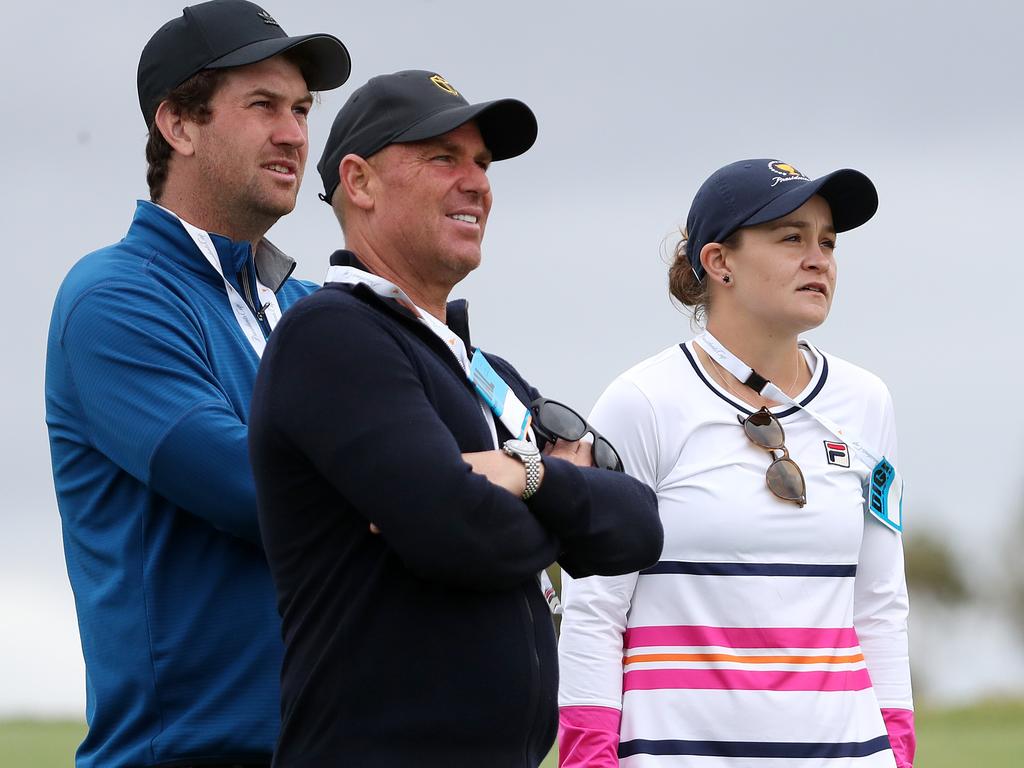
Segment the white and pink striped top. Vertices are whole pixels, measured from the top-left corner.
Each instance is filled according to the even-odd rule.
[[[806,507],[775,499],[764,483],[770,455],[747,440],[735,417],[753,410],[716,384],[696,359],[691,343],[666,350],[620,376],[601,397],[590,420],[618,448],[628,472],[647,482],[657,493],[666,536],[662,560],[642,573],[619,577],[564,578],[564,609],[560,643],[561,764],[566,767],[620,765],[630,768],[758,766],[842,767],[907,766],[912,758],[912,705],[906,635],[907,601],[900,536],[865,515],[860,486],[869,471],[837,446],[835,437],[797,408],[774,408],[786,431],[786,446],[806,477]],[[877,376],[804,345],[815,376],[797,400],[829,416],[895,462],[895,433],[889,393]]]

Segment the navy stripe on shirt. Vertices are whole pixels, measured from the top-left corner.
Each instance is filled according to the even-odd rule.
[[[815,758],[854,758],[868,756],[891,748],[886,734],[864,742],[826,743],[710,741],[688,740],[657,740],[637,739],[619,743],[618,756],[623,758],[639,754],[662,755],[685,755],[742,758],[810,759]]]
[[[782,576],[805,577],[855,577],[857,568],[857,564],[809,564],[763,563],[709,562],[661,561],[650,567],[641,571],[640,575],[665,574],[683,574],[713,576]]]

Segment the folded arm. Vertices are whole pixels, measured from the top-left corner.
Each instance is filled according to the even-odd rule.
[[[474,391],[448,367],[424,357],[422,343],[408,329],[357,301],[325,302],[295,308],[277,328],[260,373],[258,395],[265,418],[279,439],[289,442],[344,501],[346,510],[377,526],[384,541],[412,572],[425,579],[476,589],[504,589],[530,579],[555,560],[562,545],[556,533],[544,527],[520,498],[472,470],[454,433],[460,434],[465,448],[483,447],[491,441]]]
[[[559,440],[545,459],[545,476],[539,490],[529,501],[530,511],[549,529],[556,532],[563,544],[558,559],[563,570],[578,578],[593,575],[617,575],[640,570],[656,562],[661,553],[664,533],[658,512],[655,494],[648,485],[627,474],[593,467],[588,459],[589,445],[583,442],[566,443]],[[541,396],[538,391],[521,380],[509,364],[499,357],[488,355],[488,359],[525,404]],[[566,460],[557,458],[567,452]]]

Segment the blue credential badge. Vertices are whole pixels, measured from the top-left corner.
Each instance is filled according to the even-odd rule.
[[[903,481],[896,469],[884,456],[874,467],[867,479],[866,498],[867,511],[880,522],[891,529],[899,532],[903,531],[902,511]]]
[[[470,377],[477,391],[499,419],[504,411],[504,405],[508,389],[507,385],[494,370],[481,352],[476,350],[472,358],[470,366]]]
[[[479,349],[474,352],[470,365],[470,377],[478,393],[510,433],[518,439],[524,439],[532,420],[530,413],[488,362],[484,354]]]

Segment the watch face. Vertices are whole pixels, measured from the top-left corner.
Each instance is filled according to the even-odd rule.
[[[521,455],[535,455],[539,454],[539,450],[535,444],[524,440],[512,439],[505,442],[503,447]]]

